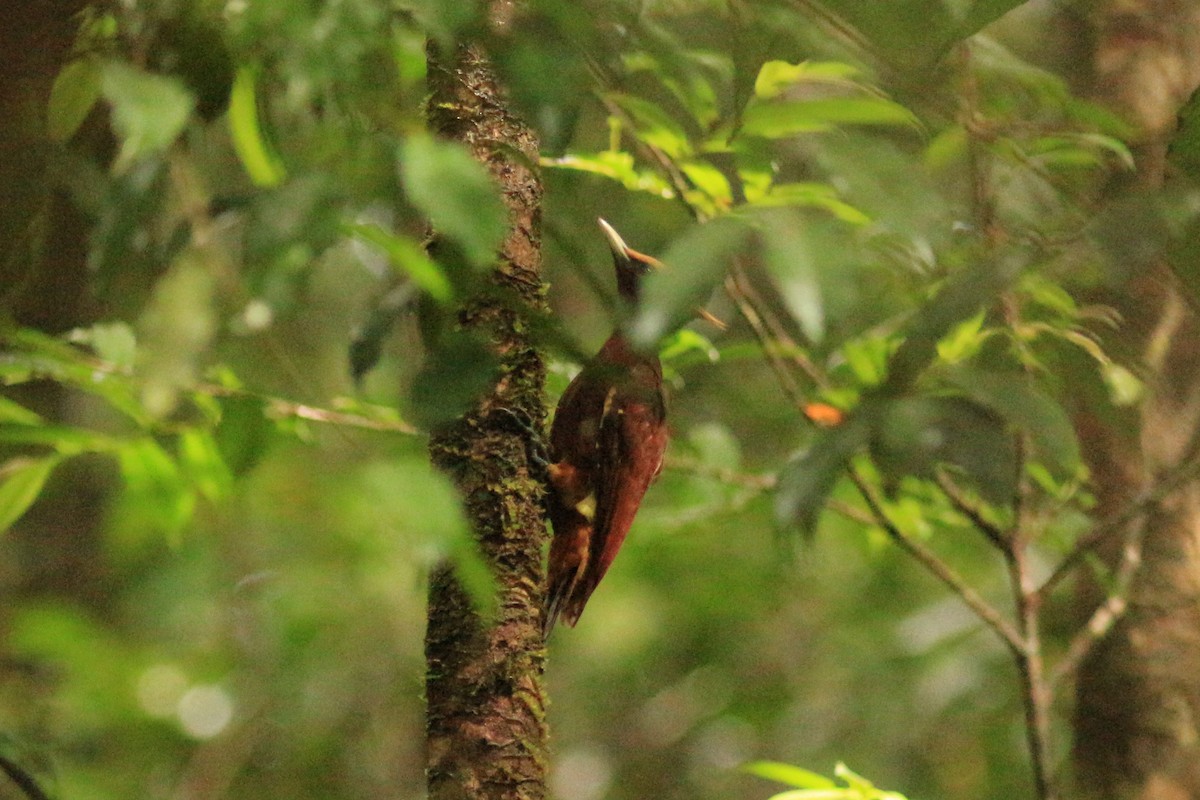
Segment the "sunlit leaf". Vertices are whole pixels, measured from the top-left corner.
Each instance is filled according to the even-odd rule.
[[[718,169],[707,163],[692,160],[684,162],[679,165],[680,170],[696,188],[717,208],[727,208],[733,203],[733,196],[728,180]]]
[[[833,788],[837,785],[833,780],[812,771],[785,763],[768,761],[756,761],[743,766],[742,770],[753,775],[800,789],[820,789]]]
[[[715,363],[720,359],[720,353],[708,338],[693,330],[685,328],[677,331],[664,340],[659,352],[660,359],[666,363],[673,362],[689,354],[699,354],[706,362]]]
[[[238,69],[230,94],[229,123],[234,149],[251,179],[256,185],[268,188],[276,186],[286,178],[286,171],[282,161],[266,136],[260,123],[256,84],[256,70],[248,65]]]
[[[120,509],[123,524],[114,528],[114,532],[121,532],[130,537],[127,543],[142,543],[150,533],[175,538],[192,518],[196,503],[196,494],[184,479],[178,464],[158,443],[147,437],[130,441],[117,451],[118,463],[127,488],[121,498]]]
[[[934,298],[923,306],[905,327],[903,343],[890,360],[888,384],[893,391],[901,392],[910,385],[932,360],[935,355],[938,342],[950,332],[954,326],[970,318],[986,304],[992,302],[1000,291],[1016,279],[1024,265],[1023,256],[1018,250],[995,260],[982,261],[953,277]]]
[[[111,61],[103,64],[101,82],[102,92],[113,108],[113,125],[121,139],[121,149],[114,169],[119,172],[127,168],[132,161],[165,150],[182,131],[195,105],[195,99],[179,80],[173,77],[146,73],[121,62]]]
[[[840,62],[818,61],[805,61],[795,64],[777,60],[765,62],[761,67],[754,86],[755,95],[761,99],[770,99],[781,93],[788,87],[798,83],[814,82],[823,83],[844,83],[852,80],[862,72],[855,66]]]
[[[824,210],[838,220],[856,225],[867,225],[871,219],[860,210],[839,198],[836,190],[831,185],[812,182],[799,182],[770,185],[765,192],[758,194],[747,193],[751,206],[790,206],[814,208]]]
[[[73,137],[99,99],[101,92],[101,66],[95,59],[85,58],[69,62],[57,76],[52,86],[47,107],[47,135],[54,141],[65,142]]]
[[[22,425],[37,425],[42,421],[42,417],[33,411],[6,397],[0,396],[0,422]]]
[[[483,167],[460,146],[425,136],[408,138],[401,151],[401,170],[407,195],[429,218],[436,232],[454,239],[476,267],[486,267],[493,263],[507,228],[507,213],[498,196],[498,189],[488,176]]]
[[[744,113],[741,134],[772,139],[792,136],[797,134],[822,131],[837,125],[918,125],[916,118],[906,107],[885,99],[876,97],[844,97],[751,104]]]
[[[51,473],[60,461],[59,457],[45,457],[41,458],[14,458],[0,465],[0,534],[6,532],[26,511],[37,499]]]
[[[687,134],[681,125],[672,118],[658,105],[642,98],[627,94],[613,93],[609,97],[629,115],[633,122],[639,139],[659,149],[672,158],[680,159],[692,154],[692,147]]]
[[[651,170],[637,170],[632,154],[620,151],[604,151],[596,153],[571,153],[555,158],[541,158],[541,165],[545,167],[576,170],[601,175],[620,182],[625,188],[634,191],[646,192],[659,197],[668,198],[674,197],[674,191],[668,182]]]
[[[980,312],[954,327],[937,344],[937,355],[941,361],[949,363],[956,363],[972,357],[979,351],[987,334],[983,330],[984,312]]]
[[[47,424],[36,424],[0,425],[0,442],[12,445],[34,445],[53,449],[62,456],[71,456],[89,452],[109,452],[121,447],[122,440],[105,434],[71,426]]]
[[[127,371],[133,368],[137,347],[136,336],[128,324],[122,322],[98,323],[88,328],[74,329],[68,336],[68,341],[90,345],[99,357],[118,370]]]
[[[353,236],[378,248],[386,254],[391,265],[404,274],[436,300],[443,303],[450,301],[453,296],[453,288],[437,263],[432,260],[421,245],[411,239],[388,232],[377,225],[366,223],[353,223],[346,226],[347,231]]]
[[[233,476],[225,462],[216,441],[210,432],[195,427],[184,431],[180,434],[178,444],[178,458],[181,471],[185,478],[193,485],[200,495],[211,501],[216,501],[228,494],[232,487]]]

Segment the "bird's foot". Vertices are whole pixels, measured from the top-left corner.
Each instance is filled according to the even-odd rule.
[[[551,465],[544,434],[534,422],[531,416],[524,410],[500,406],[492,408],[488,415],[503,423],[508,429],[521,435],[525,445],[527,461],[536,479],[544,485],[548,485],[551,469]]]

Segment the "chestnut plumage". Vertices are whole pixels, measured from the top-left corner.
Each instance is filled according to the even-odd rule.
[[[668,438],[661,366],[657,355],[636,350],[619,326],[570,384],[558,404],[550,434],[548,510],[554,533],[550,549],[544,631],[548,635],[558,619],[574,627],[588,600],[613,561],[627,535],[647,489],[661,469]],[[661,263],[628,247],[614,229],[601,218],[599,222],[611,246],[619,294],[630,306],[638,302],[641,277]]]

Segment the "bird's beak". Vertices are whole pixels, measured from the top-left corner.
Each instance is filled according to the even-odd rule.
[[[630,248],[616,230],[604,218],[598,218],[597,221],[603,232],[615,257],[628,261],[636,261],[655,269],[661,269],[665,266],[657,259]]]
[[[610,247],[614,254],[623,257],[627,256],[628,252],[628,247],[620,235],[607,221],[602,218],[598,218],[597,221],[608,241]]]

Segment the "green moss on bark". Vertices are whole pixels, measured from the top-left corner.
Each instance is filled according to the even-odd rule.
[[[497,575],[499,602],[495,620],[481,620],[449,566],[436,570],[431,580],[427,636],[427,761],[429,796],[434,800],[495,798],[537,800],[545,796],[546,758],[545,699],[542,684],[544,649],[540,628],[542,572],[541,548],[545,533],[538,485],[527,462],[527,443],[493,409],[508,408],[540,425],[545,421],[544,365],[513,306],[486,295],[468,299],[458,316],[461,325],[485,331],[501,360],[500,378],[472,412],[431,436],[430,449],[434,463],[455,479],[483,551]],[[437,134],[466,143],[495,179],[510,213],[510,229],[492,277],[494,285],[533,311],[543,308],[545,291],[540,274],[540,179],[530,166],[537,163],[537,142],[532,132],[509,112],[489,65],[479,49],[464,46],[451,53],[429,52],[430,123]]]

